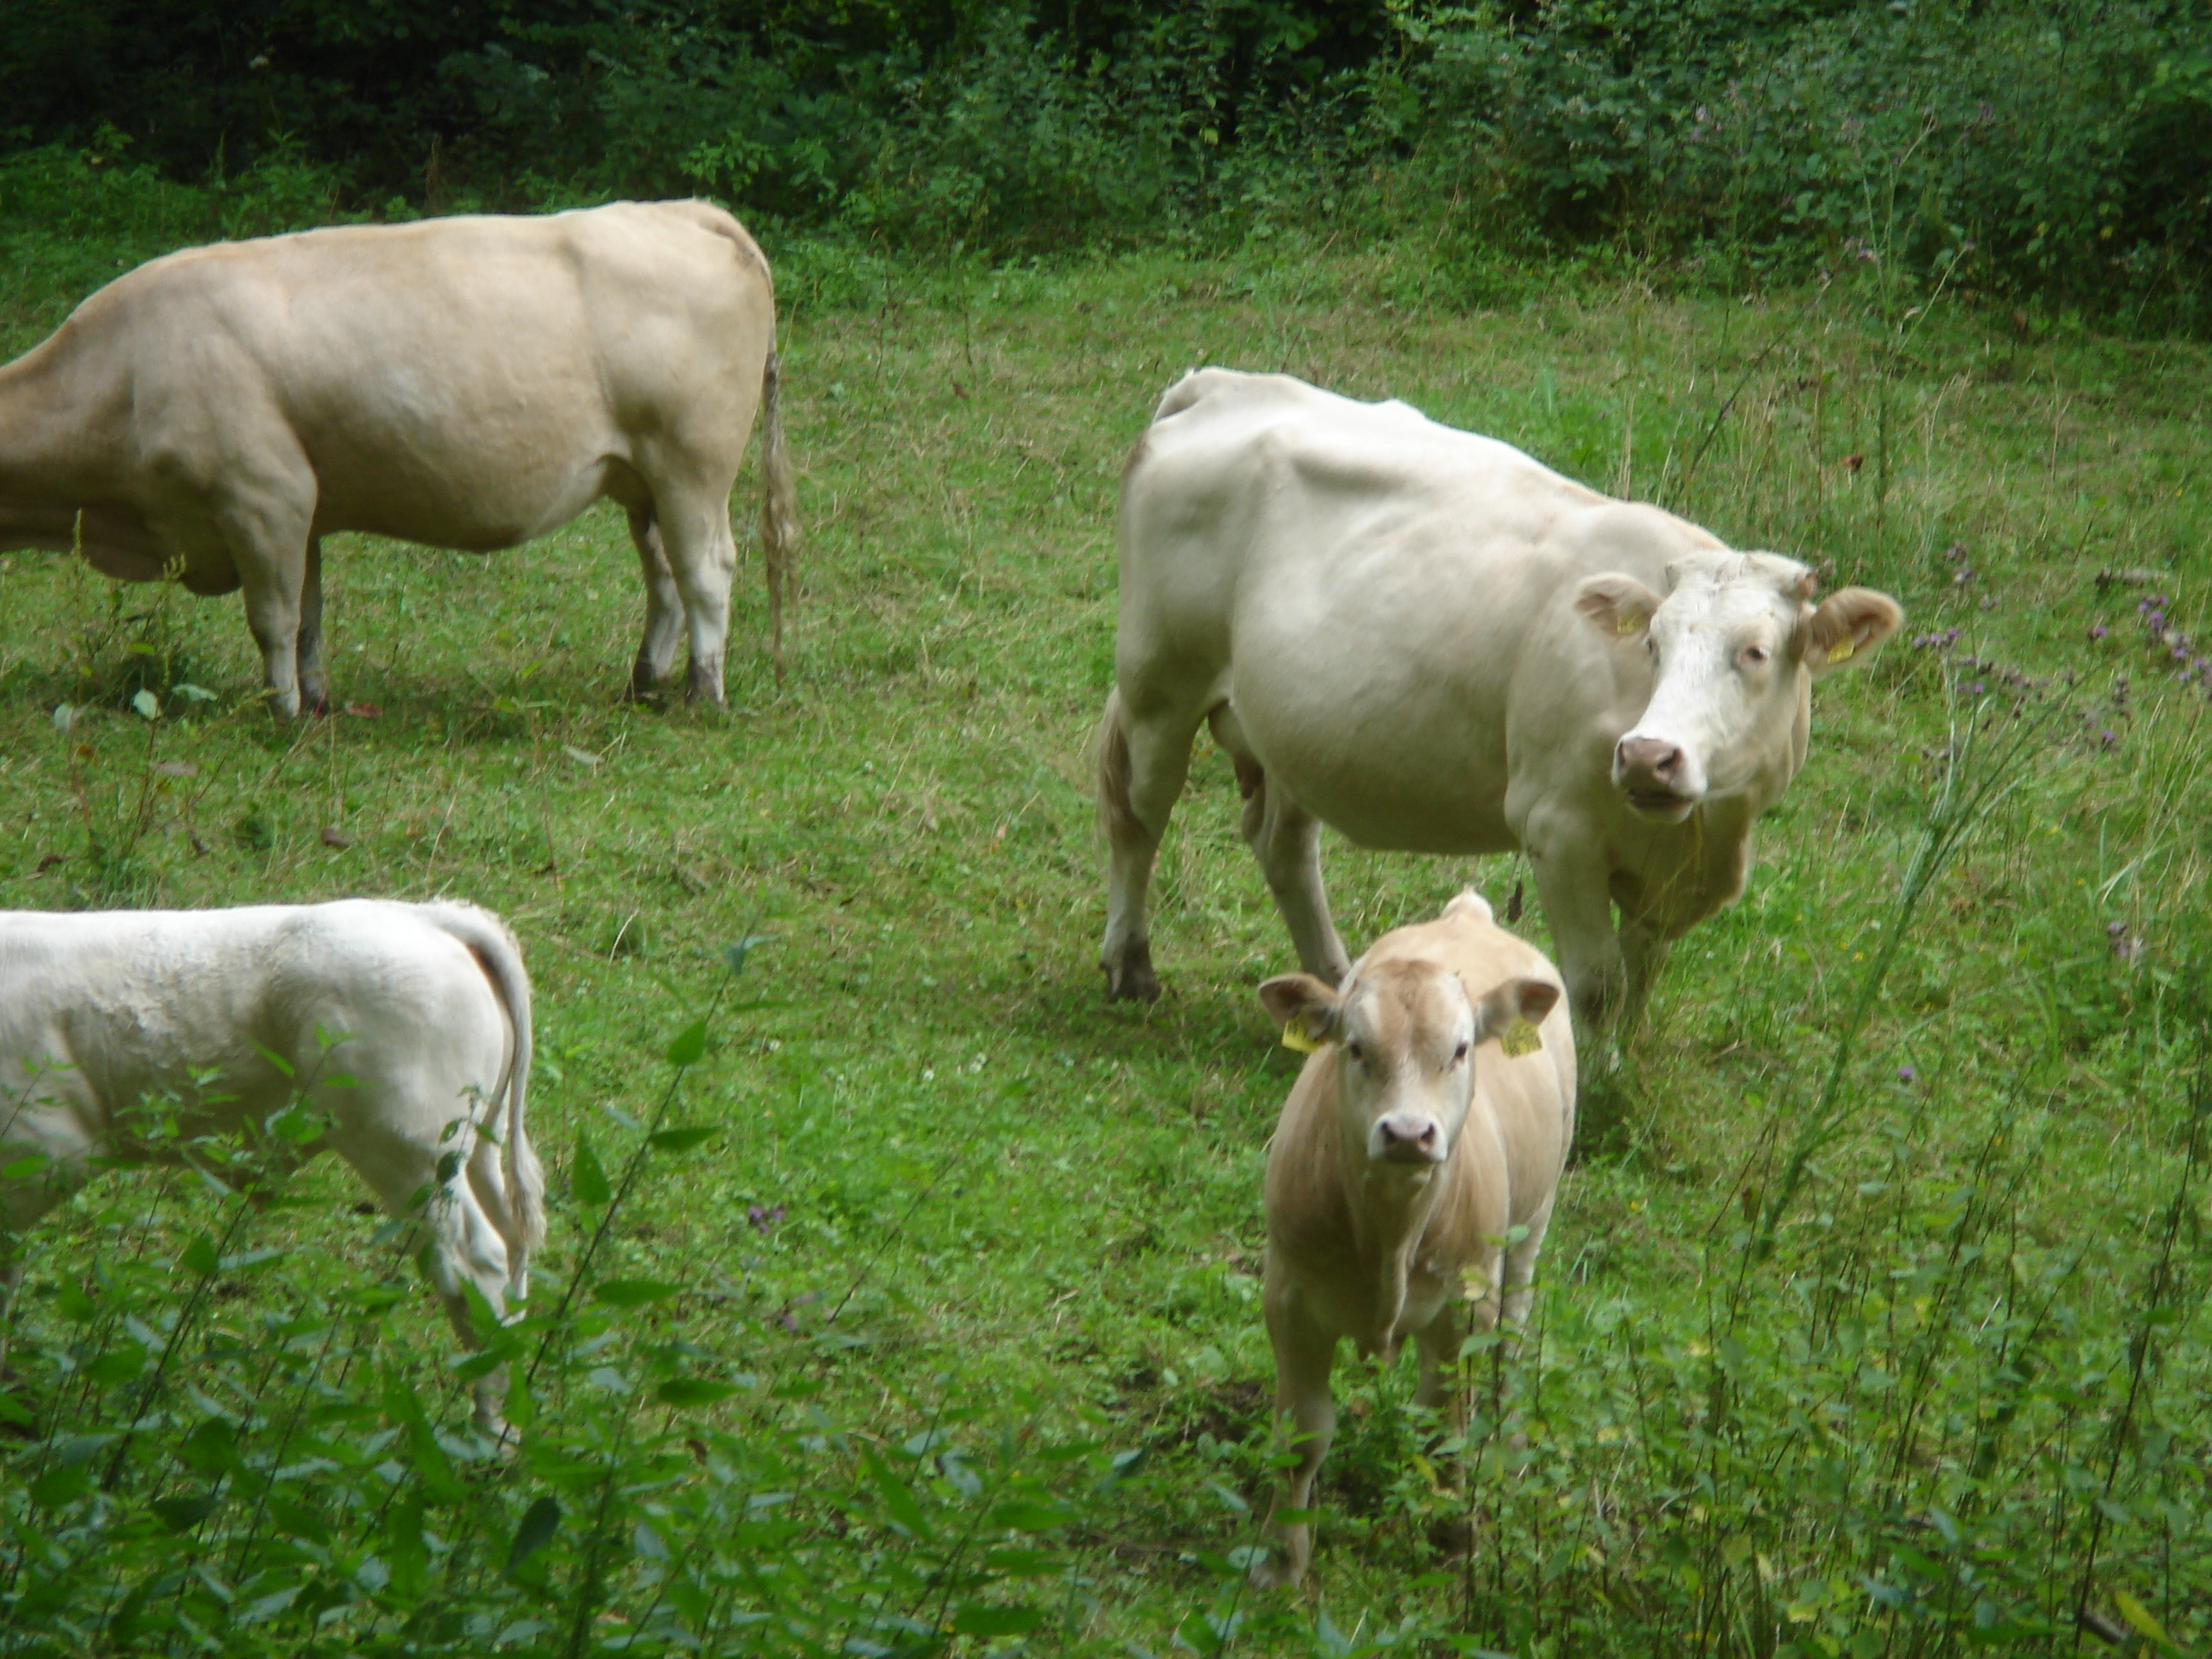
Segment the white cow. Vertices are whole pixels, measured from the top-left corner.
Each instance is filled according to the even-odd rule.
[[[1117,680],[1097,741],[1099,813],[1112,857],[1103,961],[1109,997],[1156,997],[1145,912],[1151,872],[1202,722],[1231,754],[1245,799],[1243,827],[1307,970],[1334,983],[1347,961],[1326,906],[1317,855],[1321,822],[1369,848],[1468,855],[1522,848],[1529,857],[1579,1022],[1633,1019],[1668,943],[1741,893],[1753,820],[1781,794],[1807,755],[1811,679],[1877,647],[1902,620],[1887,595],[1850,586],[1814,607],[1812,572],[1774,554],[1732,552],[1705,531],[1653,507],[1613,501],[1554,473],[1507,445],[1433,423],[1402,403],[1356,403],[1289,379],[1205,369],[1169,389],[1122,482]]]
[[[768,262],[735,218],[704,202],[626,203],[540,217],[464,217],[328,229],[173,252],[121,276],[85,300],[51,338],[0,370],[0,546],[77,550],[102,574],[135,581],[173,577],[203,595],[242,590],[273,710],[287,717],[328,705],[321,641],[321,538],[348,529],[470,551],[508,547],[553,531],[604,495],[624,507],[646,577],[648,615],[631,686],[647,692],[669,672],[680,625],[689,624],[690,695],[720,702],[734,551],[727,503],[759,403],[764,400],[763,538],[777,652],[797,528],[778,409],[774,298]]]
[[[431,1239],[430,1271],[457,1332],[473,1343],[467,1285],[501,1312],[526,1296],[529,1254],[544,1239],[543,1175],[526,1132],[525,1098],[532,1044],[531,989],[514,935],[495,915],[467,904],[352,900],[322,904],[191,911],[0,912],[0,1286],[14,1287],[14,1237],[84,1182],[94,1158],[176,1155],[176,1140],[143,1141],[147,1122],[171,1115],[185,1140],[302,1105],[325,1119],[325,1132],[300,1154],[333,1147],[353,1166],[388,1212],[419,1215]],[[505,1379],[495,1375],[477,1384],[477,1420],[496,1433]]]
[[[1313,1048],[1286,1103],[1269,1150],[1266,1177],[1265,1312],[1275,1362],[1277,1425],[1295,1436],[1297,1457],[1278,1492],[1276,1510],[1305,1510],[1335,1423],[1328,1376],[1341,1338],[1390,1364],[1409,1335],[1418,1343],[1418,1403],[1446,1407],[1451,1427],[1463,1428],[1464,1399],[1445,1379],[1456,1375],[1465,1329],[1525,1321],[1534,1272],[1572,1136],[1577,1095],[1577,1055],[1559,975],[1538,951],[1495,925],[1487,902],[1470,890],[1453,900],[1438,920],[1387,933],[1347,972],[1340,993],[1304,973],[1268,980],[1259,993],[1293,1047]],[[1310,1557],[1310,1525],[1275,1522],[1255,1582],[1297,1581]]]

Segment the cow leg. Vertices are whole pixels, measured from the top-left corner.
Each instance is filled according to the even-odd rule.
[[[660,531],[651,507],[638,507],[628,511],[629,530],[640,558],[647,592],[647,618],[643,636],[633,668],[629,695],[635,700],[647,696],[664,681],[672,665],[684,614],[682,598],[664,550]]]
[[[1155,1000],[1160,990],[1150,955],[1146,913],[1150,879],[1168,821],[1187,776],[1190,750],[1201,715],[1174,714],[1139,720],[1128,717],[1118,690],[1109,697],[1097,739],[1097,811],[1109,848],[1108,921],[1100,957],[1109,1000]]]
[[[1276,1432],[1289,1438],[1297,1459],[1280,1483],[1268,1521],[1267,1553],[1250,1570],[1251,1581],[1258,1589],[1301,1581],[1310,1561],[1312,1541],[1310,1522],[1279,1519],[1285,1512],[1302,1513],[1310,1508],[1316,1476],[1333,1438],[1336,1413],[1328,1382],[1336,1343],[1286,1291],[1269,1294],[1265,1313],[1277,1370],[1274,1409]]]
[[[280,719],[295,720],[300,715],[302,601],[318,489],[313,470],[295,447],[291,455],[265,454],[257,459],[276,469],[262,477],[241,479],[214,510],[214,520],[231,554],[243,593],[249,627],[263,656],[265,694],[271,713]]]
[[[655,514],[667,562],[682,599],[689,637],[690,659],[686,697],[721,706],[725,702],[724,661],[736,551],[728,514],[727,483],[717,495],[710,489],[689,489],[656,493]]]
[[[1624,990],[1618,1030],[1623,1041],[1632,1036],[1639,1026],[1650,992],[1672,944],[1646,927],[1632,920],[1620,928],[1620,941],[1624,963]]]
[[[327,678],[323,656],[322,618],[323,611],[321,538],[310,534],[307,545],[300,601],[296,653],[296,669],[301,706],[309,714],[324,714],[331,711]]]
[[[1626,969],[1615,929],[1608,887],[1609,866],[1601,851],[1570,842],[1549,842],[1530,836],[1527,848],[1536,878],[1539,895],[1554,939],[1577,1034],[1595,1037],[1615,1020],[1625,1000],[1627,988]]]
[[[1333,986],[1340,983],[1349,969],[1349,959],[1329,914],[1319,862],[1320,823],[1254,764],[1254,781],[1247,793],[1242,827],[1291,938],[1303,969]],[[1240,786],[1244,782],[1244,767],[1239,766]]]

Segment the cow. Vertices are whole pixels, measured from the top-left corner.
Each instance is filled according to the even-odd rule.
[[[1310,1523],[1280,1517],[1305,1510],[1335,1422],[1328,1376],[1341,1338],[1390,1364],[1410,1336],[1419,1355],[1418,1404],[1446,1407],[1449,1427],[1464,1429],[1464,1404],[1455,1378],[1465,1331],[1526,1321],[1534,1272],[1573,1133],[1577,1084],[1574,1042],[1560,977],[1539,951],[1496,925],[1489,904],[1471,890],[1453,899],[1438,919],[1388,933],[1345,975],[1340,991],[1303,972],[1267,980],[1259,993],[1290,1046],[1310,1051],[1282,1111],[1267,1158],[1264,1309],[1276,1370],[1275,1422],[1294,1439],[1296,1460],[1284,1475],[1254,1581],[1261,1586],[1302,1578],[1312,1552]]]
[[[1869,654],[1903,619],[1893,599],[1863,587],[1844,587],[1815,606],[1810,569],[1772,553],[1731,551],[1709,532],[1655,507],[1613,500],[1554,473],[1507,444],[1434,423],[1403,403],[1359,404],[1290,379],[1205,368],[1170,387],[1126,466],[1121,490],[1116,679],[1096,740],[1097,810],[1111,860],[1102,963],[1110,999],[1158,996],[1146,922],[1149,877],[1201,723],[1230,753],[1243,797],[1243,826],[1307,971],[1334,984],[1347,962],[1327,908],[1317,851],[1322,822],[1368,848],[1459,854],[1526,852],[1581,1027],[1632,1029],[1668,944],[1741,893],[1753,824],[1806,759],[1812,679]]]
[[[50,338],[0,369],[0,547],[76,550],[103,574],[137,582],[172,577],[198,595],[242,591],[272,710],[285,719],[330,705],[322,641],[322,538],[337,531],[366,532],[436,547],[489,552],[550,532],[605,495],[623,507],[645,575],[647,619],[630,682],[633,696],[649,693],[671,668],[680,624],[689,629],[690,696],[720,703],[734,549],[727,504],[758,404],[763,407],[762,535],[777,665],[797,538],[793,489],[780,420],[773,289],[767,260],[734,217],[703,202],[623,203],[543,216],[470,216],[333,228],[184,250],[139,266],[87,298]]]
[[[430,1246],[426,1266],[457,1333],[474,1346],[469,1289],[503,1315],[526,1297],[529,1255],[544,1237],[543,1173],[527,1135],[524,1105],[532,1053],[531,988],[514,936],[495,915],[465,903],[347,900],[314,905],[93,913],[0,912],[0,1293],[10,1300],[21,1267],[15,1239],[109,1158],[179,1160],[195,1139],[294,1113],[286,1132],[265,1136],[273,1165],[332,1147],[350,1164],[387,1212],[418,1218]],[[477,1383],[476,1420],[501,1436],[505,1378],[495,1372]]]

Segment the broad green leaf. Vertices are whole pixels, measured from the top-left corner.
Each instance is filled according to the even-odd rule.
[[[148,721],[158,719],[160,713],[159,699],[149,690],[142,689],[132,696],[131,708]]]
[[[2164,1647],[2171,1648],[2174,1645],[2159,1622],[2139,1600],[2125,1591],[2118,1591],[2114,1596],[2115,1604],[2128,1625],[2140,1635]]]
[[[213,1243],[203,1233],[195,1237],[182,1253],[180,1262],[182,1266],[198,1276],[205,1277],[214,1275],[219,1269],[219,1261]]]
[[[708,1025],[702,1018],[684,1029],[670,1043],[665,1056],[670,1064],[681,1067],[693,1066],[702,1057],[707,1044]]]
[[[695,1126],[661,1130],[649,1136],[649,1144],[657,1150],[673,1153],[688,1151],[720,1134],[721,1128],[711,1126]]]
[[[676,1407],[691,1407],[708,1405],[726,1398],[740,1391],[735,1384],[702,1378],[682,1377],[662,1382],[656,1393],[663,1402]]]
[[[554,1538],[562,1521],[562,1510],[558,1499],[549,1494],[538,1498],[525,1513],[516,1528],[503,1571],[510,1574]]]
[[[1042,1610],[1027,1606],[997,1606],[983,1603],[965,1603],[957,1609],[951,1622],[956,1633],[984,1637],[994,1637],[1020,1634],[1034,1630],[1044,1621],[1046,1615]]]
[[[864,1466],[881,1494],[892,1520],[913,1536],[924,1540],[933,1540],[933,1534],[913,1489],[891,1471],[872,1448],[862,1446]]]
[[[742,974],[747,959],[752,950],[769,942],[772,936],[749,934],[723,947],[725,959],[733,975]]]
[[[156,1498],[149,1506],[166,1529],[173,1534],[180,1534],[191,1530],[216,1510],[220,1499],[211,1492],[188,1496]]]
[[[671,1298],[681,1293],[682,1287],[673,1283],[641,1279],[617,1279],[605,1282],[595,1288],[594,1296],[597,1300],[613,1307],[625,1309],[647,1305]]]
[[[602,1208],[611,1201],[611,1189],[608,1179],[586,1136],[580,1133],[571,1172],[572,1190],[577,1200],[589,1208]]]
[[[88,1465],[81,1463],[52,1468],[30,1485],[27,1494],[31,1503],[40,1508],[58,1508],[77,1498],[89,1486],[92,1472]]]

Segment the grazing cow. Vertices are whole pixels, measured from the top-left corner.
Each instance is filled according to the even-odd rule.
[[[1169,389],[1122,482],[1117,681],[1098,737],[1098,810],[1112,858],[1103,960],[1109,997],[1157,997],[1145,912],[1151,872],[1201,722],[1231,754],[1245,799],[1243,827],[1307,970],[1334,984],[1347,963],[1326,905],[1317,854],[1320,823],[1370,848],[1466,854],[1523,849],[1531,861],[1578,1023],[1632,1022],[1668,944],[1741,892],[1753,820],[1779,796],[1806,757],[1812,678],[1871,651],[1902,621],[1898,605],[1880,592],[1848,586],[1814,607],[1812,572],[1774,554],[1732,552],[1706,532],[1656,507],[1613,501],[1561,477],[1503,443],[1437,425],[1401,403],[1359,404],[1282,377],[1203,369]]]
[[[87,298],[50,339],[0,370],[0,547],[77,550],[102,574],[134,581],[173,577],[197,594],[242,591],[273,711],[286,718],[328,707],[321,639],[321,539],[333,531],[362,531],[439,547],[489,551],[549,533],[604,495],[623,507],[645,573],[648,612],[631,690],[646,693],[670,670],[680,623],[689,625],[690,696],[720,702],[734,548],[727,504],[758,404],[764,401],[763,538],[777,653],[797,529],[778,407],[773,290],[767,261],[736,219],[704,202],[614,204],[540,217],[465,217],[334,228],[182,251],[141,266]]]
[[[1265,1311],[1275,1366],[1278,1425],[1296,1431],[1297,1459],[1278,1492],[1277,1510],[1304,1510],[1334,1425],[1329,1375],[1340,1338],[1390,1364],[1408,1335],[1419,1347],[1419,1404],[1447,1403],[1454,1426],[1462,1425],[1465,1402],[1443,1381],[1458,1365],[1465,1302],[1478,1329],[1521,1322],[1573,1130],[1577,1073],[1569,1015],[1557,975],[1540,952],[1494,924],[1488,904],[1471,890],[1453,900],[1438,920],[1387,933],[1346,975],[1340,994],[1304,973],[1268,980],[1259,993],[1291,1046],[1313,1049],[1286,1102],[1269,1151],[1266,1177]],[[1255,1582],[1297,1581],[1311,1555],[1310,1524],[1276,1522]]]
[[[14,1286],[13,1237],[82,1183],[95,1158],[177,1155],[143,1136],[149,1121],[173,1116],[179,1136],[206,1135],[303,1103],[323,1120],[301,1155],[331,1146],[352,1165],[388,1212],[419,1214],[431,1242],[429,1269],[457,1332],[473,1343],[467,1285],[500,1312],[526,1294],[528,1255],[544,1237],[542,1172],[526,1132],[525,1097],[532,1048],[531,990],[514,937],[495,915],[468,904],[353,900],[321,904],[192,911],[0,912],[0,1289]],[[505,1380],[495,1374],[477,1384],[477,1419],[497,1433]]]

